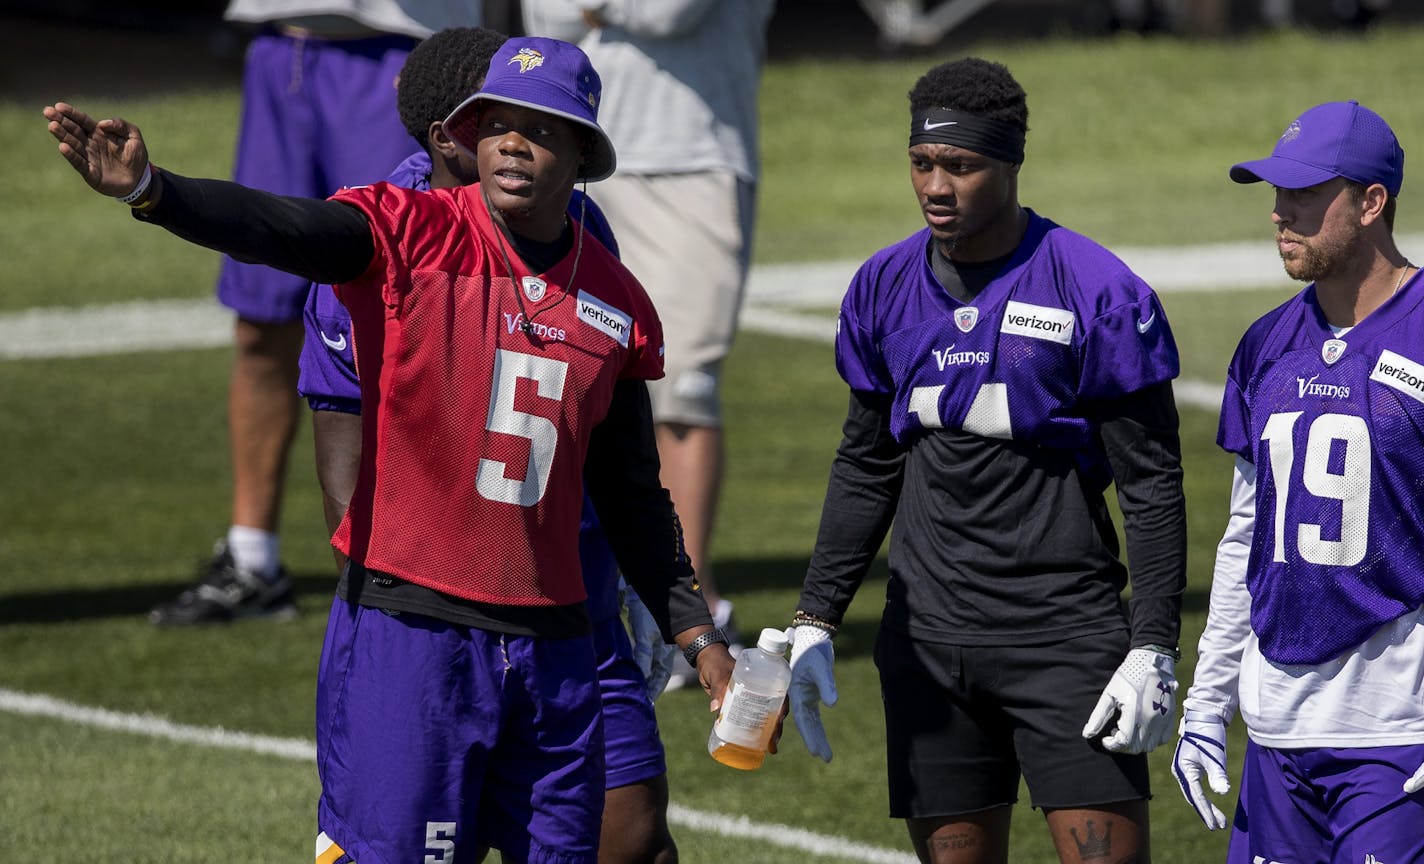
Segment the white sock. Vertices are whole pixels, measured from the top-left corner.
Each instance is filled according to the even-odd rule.
[[[247,526],[232,525],[227,533],[227,547],[234,560],[235,565],[240,569],[255,573],[267,581],[275,581],[279,565],[279,536],[275,533]]]

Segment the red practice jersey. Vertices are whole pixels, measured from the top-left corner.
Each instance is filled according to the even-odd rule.
[[[616,381],[662,377],[662,331],[652,304],[637,281],[602,245],[585,235],[575,273],[575,248],[547,273],[530,273],[493,225],[478,185],[420,193],[384,183],[341,191],[333,199],[359,208],[370,221],[377,252],[367,273],[335,290],[351,313],[353,338],[361,366],[363,450],[359,477],[350,507],[332,542],[356,562],[449,595],[487,603],[529,606],[566,605],[585,599],[578,549],[583,467],[591,429],[606,416]]]

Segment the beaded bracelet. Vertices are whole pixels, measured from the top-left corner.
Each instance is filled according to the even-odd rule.
[[[791,622],[791,627],[808,626],[823,630],[833,635],[837,632],[838,626],[823,618],[809,613],[802,610],[797,610]]]

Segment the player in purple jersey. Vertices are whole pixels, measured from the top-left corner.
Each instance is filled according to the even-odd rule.
[[[651,686],[638,667],[620,616],[619,571],[590,501],[585,496],[580,535],[580,554],[596,648],[606,747],[606,794],[599,853],[602,864],[675,861],[678,854],[667,824],[668,793],[665,758],[650,698],[661,691],[661,683]],[[402,121],[413,137],[425,140],[427,149],[410,155],[386,178],[390,183],[419,190],[478,183],[476,166],[447,136],[440,122],[471,93],[480,90],[490,58],[507,37],[486,28],[449,28],[432,35],[413,50],[401,72],[397,95]],[[323,488],[328,531],[334,533],[355,487],[361,448],[359,381],[353,354],[350,315],[329,286],[312,284],[305,312],[307,331],[301,359],[300,392],[312,408],[319,480]],[[578,189],[569,203],[569,215],[585,225],[590,235],[616,253],[616,242],[599,208]],[[630,614],[648,614],[632,591],[628,593]],[[338,565],[344,566],[344,556],[337,550]]]
[[[1236,164],[1229,174],[1238,183],[1268,182],[1276,188],[1272,218],[1285,271],[1307,287],[1247,329],[1229,366],[1217,442],[1236,457],[1230,513],[1217,553],[1207,622],[1192,686],[1187,693],[1173,768],[1184,794],[1210,830],[1226,828],[1227,820],[1201,786],[1226,794],[1226,726],[1239,708],[1248,737],[1239,797],[1227,859],[1232,864],[1268,861],[1386,864],[1424,861],[1424,533],[1420,478],[1424,473],[1424,286],[1391,234],[1403,175],[1403,151],[1385,120],[1352,100],[1314,106],[1289,124],[1268,158]]]
[[[1017,184],[1027,129],[1026,95],[1005,67],[968,57],[932,68],[910,91],[909,173],[927,228],[872,256],[855,275],[840,309],[836,362],[851,391],[844,436],[832,466],[818,538],[793,623],[791,710],[811,753],[831,759],[819,706],[836,702],[831,640],[893,521],[887,600],[875,649],[886,718],[891,816],[905,819],[917,855],[926,863],[1007,861],[1010,817],[1021,774],[1046,818],[1061,861],[1149,859],[1147,752],[1170,737],[1176,683],[1173,672],[1185,575],[1185,529],[1177,416],[1170,382],[1180,371],[1175,343],[1154,292],[1105,248],[1020,206]],[[1119,595],[1128,581],[1103,493],[1116,482],[1133,570],[1130,615],[1125,620]]]

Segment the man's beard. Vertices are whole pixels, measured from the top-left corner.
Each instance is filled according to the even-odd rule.
[[[1348,233],[1343,236],[1304,238],[1293,235],[1286,235],[1300,246],[1291,258],[1282,253],[1283,266],[1290,278],[1304,282],[1317,282],[1324,278],[1340,273],[1346,268],[1358,244],[1362,231],[1360,226],[1352,224]]]

